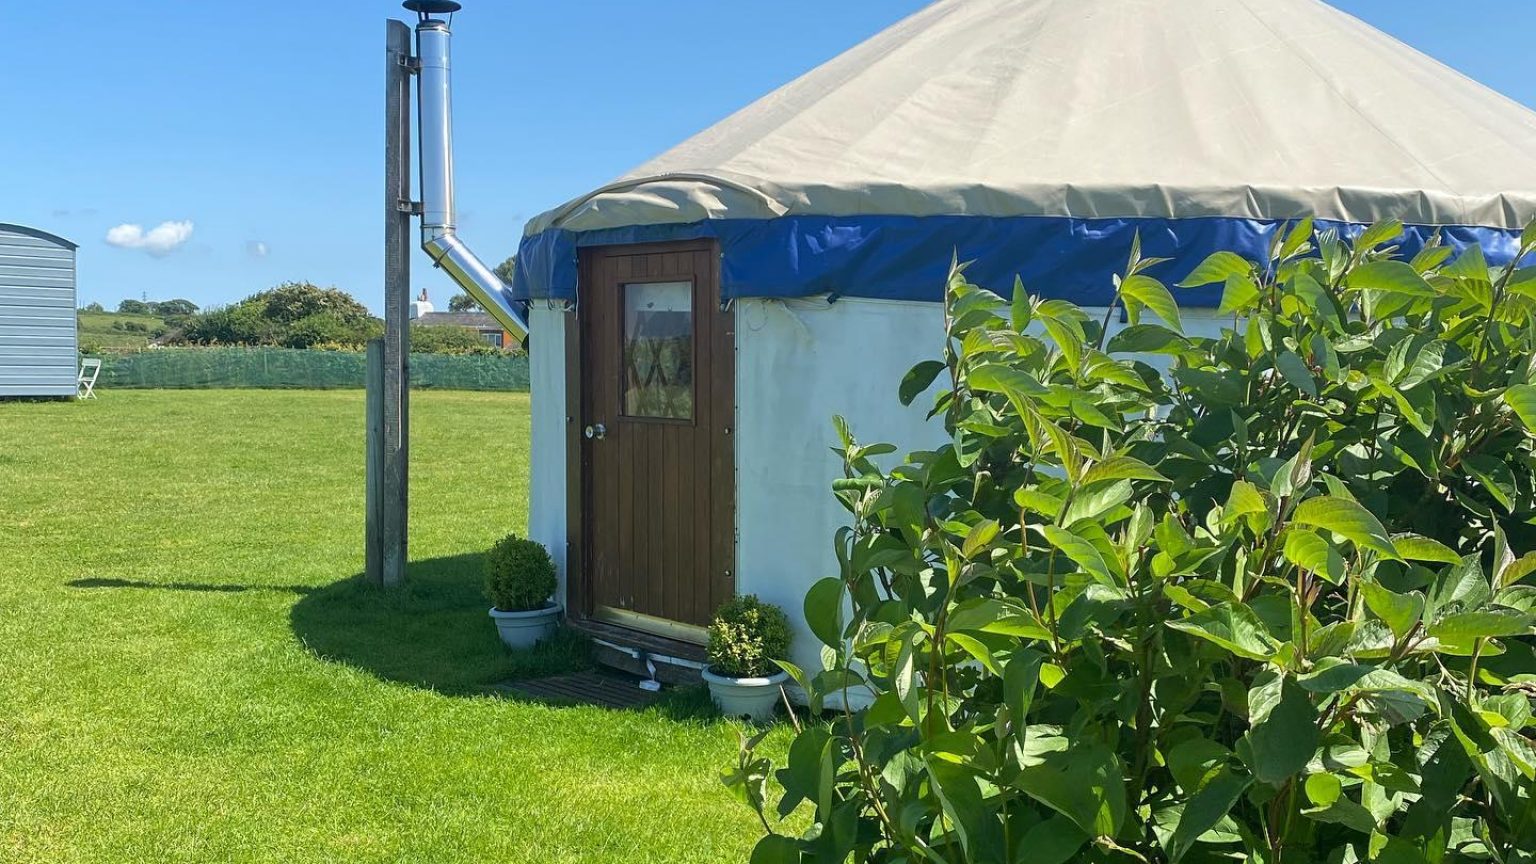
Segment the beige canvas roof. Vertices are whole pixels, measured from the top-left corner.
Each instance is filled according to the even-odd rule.
[[[1536,113],[1318,0],[941,0],[627,174],[613,184],[531,220],[527,234],[558,226],[574,231],[719,218],[858,214],[1117,217],[1214,216],[1280,219],[1308,215],[1363,223],[1391,216],[1412,223],[1517,228],[1536,215]]]

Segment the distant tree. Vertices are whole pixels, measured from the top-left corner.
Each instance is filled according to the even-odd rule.
[[[84,307],[82,311],[96,313],[103,313],[106,311],[100,302],[93,302]]]
[[[512,255],[494,268],[494,272],[502,282],[509,286],[512,284],[515,271],[516,261],[516,256]]]
[[[154,314],[164,317],[172,317],[192,315],[199,311],[198,305],[187,299],[175,299],[166,301],[152,302],[148,304]]]
[[[448,310],[452,312],[475,312],[481,310],[481,306],[469,294],[457,294],[450,298],[448,305]]]
[[[128,299],[121,301],[117,308],[117,312],[121,314],[152,314],[152,310],[148,303],[140,300]]]

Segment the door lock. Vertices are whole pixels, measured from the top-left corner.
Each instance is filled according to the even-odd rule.
[[[605,439],[607,431],[605,425],[601,423],[585,426],[584,434],[587,439],[598,440]]]

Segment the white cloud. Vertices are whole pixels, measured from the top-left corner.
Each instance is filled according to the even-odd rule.
[[[146,232],[139,224],[123,223],[108,230],[105,240],[108,244],[122,248],[143,250],[154,257],[162,257],[176,250],[189,240],[194,230],[194,224],[191,220],[165,221]]]
[[[249,256],[260,259],[268,257],[270,253],[270,248],[267,243],[257,240],[251,240],[246,243],[246,251]]]

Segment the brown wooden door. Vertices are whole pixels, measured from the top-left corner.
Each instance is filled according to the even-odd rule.
[[[594,619],[684,641],[701,642],[710,615],[734,591],[734,351],[733,314],[721,310],[716,253],[710,242],[587,249],[580,296],[584,503],[586,569],[581,609]]]

